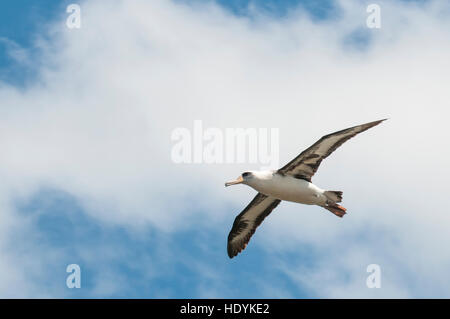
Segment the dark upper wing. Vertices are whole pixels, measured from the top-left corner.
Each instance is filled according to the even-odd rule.
[[[245,209],[236,217],[228,237],[228,242],[227,249],[229,258],[232,258],[244,249],[257,228],[262,222],[280,202],[281,200],[258,193]]]
[[[367,130],[372,127],[377,125],[386,119],[360,125],[346,129],[324,136],[282,168],[278,170],[278,172],[295,176],[311,182],[311,178],[317,170],[322,160],[329,156],[334,151],[345,142],[358,134]]]

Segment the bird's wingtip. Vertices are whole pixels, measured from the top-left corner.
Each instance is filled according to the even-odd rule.
[[[375,126],[385,121],[391,119],[389,118],[385,118],[383,119],[377,120],[366,124],[370,125]]]

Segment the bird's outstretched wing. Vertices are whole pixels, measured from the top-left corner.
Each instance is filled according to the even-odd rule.
[[[258,193],[255,197],[241,213],[236,217],[228,237],[228,243],[227,247],[228,255],[231,259],[245,248],[256,229],[263,221],[281,201],[281,200]]]
[[[377,125],[386,119],[384,119],[348,128],[325,136],[324,136],[319,140],[283,167],[277,171],[280,173],[287,174],[299,178],[304,179],[310,182],[312,177],[316,172],[322,160],[329,156],[334,151],[345,142],[358,134],[367,130],[372,127]]]

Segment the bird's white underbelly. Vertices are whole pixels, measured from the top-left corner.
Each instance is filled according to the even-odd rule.
[[[305,180],[296,178],[289,176],[274,175],[273,178],[262,180],[257,180],[248,185],[258,191],[266,195],[274,197],[283,200],[307,204],[325,205],[326,201],[326,198],[323,190],[311,183]]]

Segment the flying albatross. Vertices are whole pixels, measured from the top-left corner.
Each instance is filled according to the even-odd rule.
[[[342,201],[342,191],[325,191],[312,183],[311,178],[316,172],[323,159],[327,157],[346,141],[360,133],[381,123],[384,119],[349,128],[324,136],[283,167],[275,171],[257,171],[245,172],[234,181],[225,183],[225,186],[240,184],[246,184],[259,192],[243,211],[236,217],[228,237],[227,252],[231,259],[245,248],[256,229],[273,210],[283,200],[310,205],[318,205],[328,210],[339,217],[343,217],[347,210],[338,204]]]

